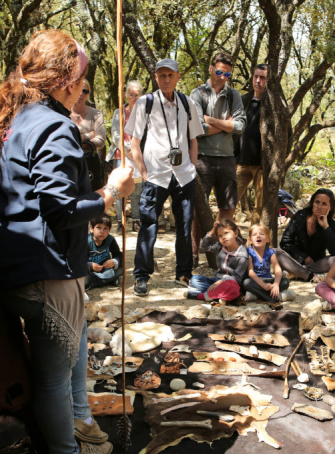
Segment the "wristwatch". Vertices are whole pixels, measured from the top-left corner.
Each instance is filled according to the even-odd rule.
[[[108,185],[106,185],[102,188],[105,189],[113,196],[114,203],[115,202],[121,198],[118,188],[114,187],[116,186]]]

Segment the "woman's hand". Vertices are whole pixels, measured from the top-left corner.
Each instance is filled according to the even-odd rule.
[[[107,260],[105,263],[104,261],[103,268],[107,269],[108,268],[114,268],[114,263],[112,259]]]
[[[330,211],[330,209],[329,207],[324,215],[317,216],[319,217],[317,219],[319,224],[323,229],[325,229],[329,227],[328,219],[327,217]]]
[[[215,288],[219,286],[223,281],[222,280],[218,280],[218,281],[212,284],[208,287],[207,291],[211,291],[215,290]]]
[[[109,177],[108,181],[108,185],[112,185],[118,189],[121,197],[125,197],[129,195],[133,192],[135,185],[133,174],[133,167],[128,167],[122,168],[120,167],[113,170]]]

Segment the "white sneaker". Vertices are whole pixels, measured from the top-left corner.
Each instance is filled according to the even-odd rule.
[[[252,302],[257,300],[257,299],[256,295],[252,294],[252,293],[247,291],[244,297],[243,298],[244,301],[248,302]]]
[[[324,301],[322,304],[322,311],[330,311],[334,310],[334,308],[328,301]]]
[[[287,289],[279,294],[279,301],[282,302],[287,301],[291,301],[295,300],[296,296],[297,296],[295,292],[292,290]]]

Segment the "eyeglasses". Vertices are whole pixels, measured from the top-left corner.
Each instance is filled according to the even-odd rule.
[[[86,94],[86,95],[90,93],[89,89],[84,89],[86,88],[82,89],[82,93]]]
[[[216,74],[216,75],[220,76],[224,75],[224,77],[228,78],[230,77],[232,73],[228,72],[224,72],[220,70],[214,70]]]

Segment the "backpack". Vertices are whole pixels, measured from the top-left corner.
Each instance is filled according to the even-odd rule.
[[[153,104],[154,99],[153,98],[153,93],[148,93],[146,96],[146,123],[145,127],[141,141],[140,146],[142,153],[144,152],[144,149],[147,137],[148,126],[149,116],[151,112]],[[177,92],[176,92],[178,96],[181,101],[186,112],[189,120],[187,124],[187,132],[188,146],[190,149],[190,139],[189,126],[189,122],[192,118],[188,102],[185,95],[183,93]]]
[[[202,95],[202,105],[203,113],[205,114],[207,110],[208,102],[208,93],[206,88],[203,84],[196,89],[200,90],[200,91]],[[231,88],[229,87],[227,87],[227,99],[229,107],[230,113],[231,114],[232,113],[233,97],[233,92]]]

